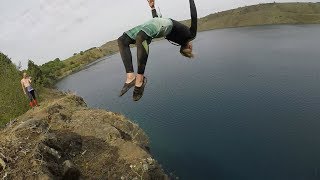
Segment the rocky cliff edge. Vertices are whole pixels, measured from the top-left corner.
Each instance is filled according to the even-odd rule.
[[[67,94],[59,92],[51,92],[49,96],[55,98],[41,103],[41,106],[29,111],[23,115],[7,124],[5,128],[0,131],[0,178],[9,179],[98,179],[119,179],[123,180],[140,179],[153,179],[160,180],[168,178],[158,163],[150,155],[148,143],[148,138],[142,129],[121,115],[103,110],[92,109],[88,108],[82,98],[72,94]]]

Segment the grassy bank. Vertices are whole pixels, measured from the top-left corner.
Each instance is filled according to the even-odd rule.
[[[22,114],[28,110],[28,100],[24,94],[23,94],[20,82],[22,76],[20,71],[17,70],[15,66],[7,56],[1,53],[0,54],[0,85],[1,83],[0,90],[0,126],[7,122],[9,120],[18,116]]]
[[[250,26],[263,25],[286,24],[320,24],[320,3],[270,3],[268,4],[261,4],[229,10],[209,15],[200,19],[199,22],[199,31],[204,31],[208,30],[225,28]]]
[[[116,40],[108,42],[100,47],[94,47],[87,50],[76,53],[71,57],[70,57],[64,61],[65,67],[61,69],[60,68],[59,76],[56,78],[60,79],[72,73],[82,69],[83,68],[87,65],[95,61],[100,58],[104,57],[105,56],[111,55],[118,52],[118,48]]]
[[[198,31],[204,31],[216,29],[235,27],[262,25],[285,24],[320,24],[320,3],[269,3],[267,4],[261,4],[250,6],[242,7],[212,14],[199,19],[198,26]],[[116,40],[114,40],[104,44],[100,47],[94,47],[80,53],[76,53],[71,57],[63,61],[63,68],[57,69],[52,74],[56,74],[55,79],[56,81],[74,72],[76,72],[82,69],[87,65],[95,61],[100,58],[117,53],[119,51]],[[190,20],[182,21],[185,24],[190,24]]]
[[[234,9],[217,13],[211,14],[205,17],[199,19],[198,26],[198,31],[203,31],[222,28],[278,24],[320,24],[320,3],[270,3],[268,4],[261,4]],[[71,57],[64,60],[56,59],[40,66],[38,66],[31,61],[28,64],[28,72],[34,79],[35,85],[38,90],[44,87],[53,87],[58,80],[82,69],[87,65],[105,56],[111,55],[118,52],[118,48],[116,40],[108,42],[99,47],[94,47],[87,50],[75,53]],[[6,122],[28,110],[27,99],[22,92],[20,85],[21,72],[17,70],[8,57],[0,53],[0,83],[6,86],[0,86],[1,93],[0,96],[0,125]],[[189,24],[190,20],[182,21],[182,23]],[[45,96],[45,93],[39,93]]]

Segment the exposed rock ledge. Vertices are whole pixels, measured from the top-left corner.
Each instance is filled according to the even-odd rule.
[[[153,179],[160,180],[168,178],[160,166],[151,156],[149,152],[148,142],[148,138],[141,128],[121,115],[103,110],[95,110],[87,108],[85,103],[82,98],[74,95],[55,92],[54,96],[57,97],[49,102],[43,102],[41,106],[29,111],[14,121],[10,122],[6,127],[0,131],[0,178],[9,179],[101,179]]]

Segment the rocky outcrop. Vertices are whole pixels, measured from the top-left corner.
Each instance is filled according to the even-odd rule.
[[[25,114],[14,121],[10,122],[5,129],[1,130],[0,135],[0,178],[13,179],[124,179],[154,179],[159,180],[164,179],[168,179],[161,167],[150,155],[147,136],[138,126],[127,119],[124,116],[103,110],[96,110],[87,108],[85,103],[82,98],[70,94],[66,95],[58,94],[59,98],[41,104],[41,106],[29,111]]]

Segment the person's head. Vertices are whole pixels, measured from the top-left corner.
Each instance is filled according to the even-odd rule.
[[[182,45],[180,49],[180,53],[184,56],[189,58],[193,58],[194,56],[194,54],[192,52],[193,49],[192,42],[190,41],[184,45]]]
[[[23,73],[23,78],[26,78],[28,76],[26,72]]]

